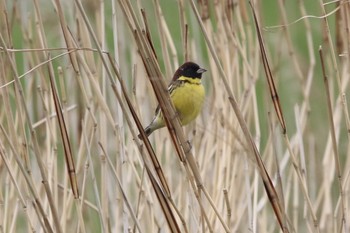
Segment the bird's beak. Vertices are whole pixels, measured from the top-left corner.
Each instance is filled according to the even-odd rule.
[[[197,73],[201,74],[207,71],[207,70],[203,68],[199,68],[197,71]]]

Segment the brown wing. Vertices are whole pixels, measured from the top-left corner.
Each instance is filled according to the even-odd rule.
[[[171,82],[168,87],[168,92],[170,96],[171,96],[171,95],[173,91],[173,90],[182,85],[186,82],[182,80],[174,80],[176,81],[171,81]],[[158,114],[160,110],[160,108],[159,103],[155,111],[155,116],[158,115]]]

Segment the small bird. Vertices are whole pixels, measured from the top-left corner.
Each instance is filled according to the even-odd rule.
[[[204,102],[205,92],[204,88],[201,82],[202,74],[207,70],[202,68],[194,62],[186,62],[178,68],[173,77],[173,78],[168,87],[168,91],[176,111],[180,119],[182,125],[186,125],[192,121],[197,117],[201,110]],[[147,137],[156,130],[165,126],[165,123],[162,112],[159,106],[155,110],[155,115],[151,123],[144,130],[147,136]]]

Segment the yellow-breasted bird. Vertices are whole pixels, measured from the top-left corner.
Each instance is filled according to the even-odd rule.
[[[186,62],[178,68],[173,77],[173,78],[168,87],[168,91],[176,111],[180,119],[182,125],[185,125],[189,123],[197,117],[201,110],[204,102],[205,95],[205,91],[203,86],[201,82],[202,74],[207,71],[202,68],[194,62]],[[155,115],[150,125],[145,128],[145,132],[148,137],[153,131],[154,131],[165,126],[165,124],[162,112],[159,106],[155,110]]]

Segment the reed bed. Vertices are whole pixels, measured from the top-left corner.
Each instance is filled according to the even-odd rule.
[[[350,232],[349,196],[350,152],[350,124],[348,106],[350,67],[350,2],[345,0],[333,1],[205,1],[184,0],[170,1],[103,1],[83,0],[22,1],[0,0],[0,7],[0,194],[0,233],[27,232],[261,232]],[[207,93],[204,109],[196,121],[182,128],[165,90],[177,67],[190,59],[208,70],[202,79]],[[165,115],[167,126],[140,140],[137,136],[150,121],[158,104]]]

